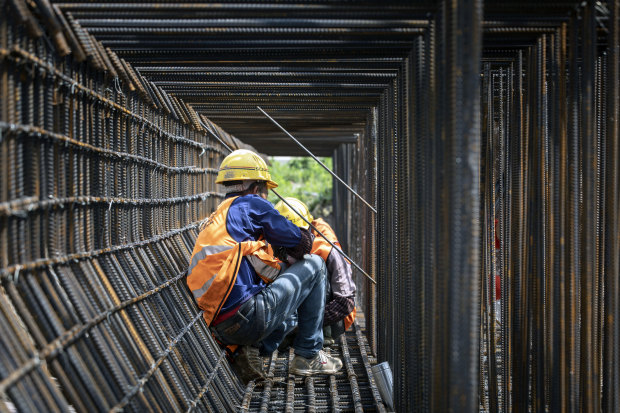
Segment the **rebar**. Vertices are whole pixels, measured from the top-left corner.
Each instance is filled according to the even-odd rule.
[[[619,411],[618,236],[619,0],[502,1],[486,0],[249,3],[239,2],[109,2],[0,0],[0,7],[0,77],[0,306],[2,411],[100,411],[122,406],[126,411],[386,411],[369,368],[378,361],[388,361],[394,373],[394,402],[397,411]],[[333,226],[348,258],[377,283],[356,272],[357,324],[329,350],[345,358],[342,374],[303,379],[287,373],[294,352],[275,354],[269,361],[269,381],[241,385],[199,316],[182,278],[201,223],[223,198],[213,179],[222,158],[232,149],[252,147],[268,155],[309,155],[257,112],[257,105],[280,123],[315,156],[332,156],[335,172],[358,196],[337,184],[333,187]]]
[[[339,177],[332,171],[328,168],[302,144],[293,136],[287,131],[268,114],[261,108],[257,107],[260,111],[286,134],[296,143],[300,146],[317,162],[353,194],[359,199],[375,213],[378,211],[366,201],[355,191]]]

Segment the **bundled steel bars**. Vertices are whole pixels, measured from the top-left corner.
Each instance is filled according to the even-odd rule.
[[[489,411],[533,410],[540,411],[614,411],[618,409],[618,398],[613,389],[619,373],[616,357],[617,337],[617,269],[613,259],[618,243],[609,238],[609,231],[617,235],[617,204],[609,188],[617,184],[617,141],[618,79],[608,74],[618,68],[617,1],[605,2],[587,2],[577,5],[552,25],[532,31],[525,47],[513,49],[502,47],[489,48],[485,57],[487,64],[482,85],[484,124],[483,142],[486,172],[482,174],[483,226],[488,234],[482,248],[487,266],[481,274],[483,296],[488,297],[481,303],[484,346],[489,351],[481,370],[481,394]],[[500,318],[494,315],[493,273],[501,278]],[[493,331],[495,317],[502,321],[500,331]],[[510,30],[504,32],[497,41],[508,42]],[[499,251],[491,244],[496,236]],[[494,11],[505,18],[500,7]],[[500,368],[492,370],[496,359]],[[498,251],[501,260],[494,259]]]
[[[67,411],[71,406],[79,411],[123,410],[128,411],[206,409],[233,409],[243,392],[210,334],[185,285],[185,269],[197,232],[198,223],[213,209],[221,195],[214,190],[213,175],[224,152],[199,126],[191,122],[191,108],[170,105],[166,94],[133,73],[119,80],[107,54],[94,39],[81,45],[107,75],[59,57],[67,53],[59,24],[47,2],[38,2],[56,39],[56,51],[44,39],[25,36],[21,27],[4,18],[0,23],[2,116],[0,120],[0,151],[2,159],[0,198],[1,325],[4,351],[0,363],[0,393],[20,411]],[[135,85],[148,85],[152,95],[135,92],[123,81],[132,78]],[[12,13],[17,9],[4,6],[3,13]]]

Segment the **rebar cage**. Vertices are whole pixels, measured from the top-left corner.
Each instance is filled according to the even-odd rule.
[[[210,334],[184,283],[184,276],[200,220],[214,208],[222,196],[215,191],[214,176],[223,155],[222,146],[189,120],[198,117],[192,109],[182,104],[164,110],[164,92],[136,75],[124,85],[89,65],[62,58],[44,39],[28,36],[28,26],[3,18],[1,24],[2,60],[0,230],[2,334],[1,391],[19,411],[68,411],[70,405],[78,411],[129,410],[169,410],[208,405],[215,410],[233,410],[244,393]],[[146,100],[146,92],[130,92],[135,86],[153,91]],[[32,15],[25,14],[31,25],[39,25]],[[117,60],[114,55],[100,50],[103,56]],[[93,47],[95,39],[81,45]],[[233,145],[230,136],[219,136]],[[0,403],[0,409],[7,412],[7,405]]]
[[[0,28],[0,233],[1,321],[0,393],[21,411],[111,410],[288,411],[384,411],[369,369],[375,361],[389,361],[393,374],[396,411],[620,411],[620,378],[618,196],[620,77],[619,1],[488,1],[476,0],[252,3],[156,2],[149,9],[138,0],[111,4],[87,1],[5,0]],[[338,346],[346,370],[343,375],[302,380],[286,374],[292,353],[274,355],[267,364],[270,381],[242,386],[211,337],[185,285],[184,274],[199,224],[223,198],[214,185],[214,172],[228,149],[246,145],[223,130],[234,130],[257,147],[277,146],[278,154],[290,149],[274,136],[254,106],[263,105],[287,126],[336,124],[320,133],[335,133],[310,148],[333,151],[334,171],[378,210],[376,214],[334,182],[335,229],[346,252],[378,282],[356,274],[361,322]]]

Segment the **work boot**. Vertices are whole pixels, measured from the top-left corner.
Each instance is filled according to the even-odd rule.
[[[259,353],[259,349],[251,346],[241,346],[235,358],[233,365],[237,373],[245,384],[252,380],[265,379],[265,374],[263,370],[263,360]]]
[[[323,329],[323,337],[324,335],[323,347],[327,347],[331,346],[335,344],[335,340],[332,336],[332,333],[331,326],[324,326]]]
[[[278,353],[282,353],[282,354],[288,350],[293,344],[297,334],[297,328],[295,328],[295,329],[285,336],[281,343],[278,347]]]
[[[322,350],[320,350],[314,358],[308,359],[296,354],[293,359],[289,370],[291,374],[310,376],[317,374],[335,374],[342,368],[343,364],[340,359],[329,355]]]

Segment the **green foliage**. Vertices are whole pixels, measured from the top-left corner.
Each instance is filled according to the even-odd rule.
[[[325,218],[332,213],[332,175],[313,159],[309,157],[294,157],[287,161],[280,161],[270,157],[270,172],[273,180],[280,185],[276,190],[282,197],[294,197],[304,202],[309,208],[313,216]],[[332,158],[319,158],[328,168],[332,169]],[[269,196],[269,201],[275,204],[280,200],[271,192]]]

